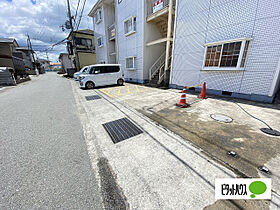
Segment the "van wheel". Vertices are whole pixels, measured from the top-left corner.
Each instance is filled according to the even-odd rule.
[[[117,84],[121,86],[124,84],[124,83],[123,79],[118,79]]]
[[[95,86],[96,85],[92,82],[87,82],[85,86],[87,90],[88,89],[93,89]]]

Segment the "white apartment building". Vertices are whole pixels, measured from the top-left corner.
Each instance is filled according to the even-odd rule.
[[[263,1],[253,0],[220,0],[216,1],[204,0],[177,0],[175,27],[174,48],[173,52],[172,71],[170,82],[170,87],[194,86],[203,82],[207,82],[207,92],[212,94],[223,95],[259,101],[271,102],[279,89],[280,53],[280,0],[267,0]]]
[[[157,80],[158,79],[154,77],[159,75],[158,69],[162,66],[162,80],[163,78],[165,64],[167,40],[170,42],[171,38],[167,39],[167,28],[169,7],[169,0],[160,0],[156,10],[153,6],[154,2],[147,0],[143,1],[127,0],[99,0],[90,11],[89,16],[93,17],[94,30],[97,44],[96,48],[97,60],[98,63],[118,63],[122,64],[126,81],[141,83],[148,83],[153,77]],[[167,67],[170,68],[170,60],[169,58]],[[169,13],[174,17],[174,8],[173,13]]]
[[[185,86],[194,86],[196,91],[201,91],[199,85],[206,81],[208,93],[265,102],[272,102],[275,95],[279,90],[280,76],[280,12],[280,1],[276,0],[261,1],[257,0],[220,0],[216,1],[204,0],[145,0],[141,1],[125,0],[99,0],[88,15],[94,17],[94,29],[96,38],[100,37],[100,46],[97,46],[97,58],[98,62],[112,63],[116,62],[122,64],[127,81],[142,83],[168,84],[171,88],[181,88]],[[113,34],[115,39],[110,40]]]

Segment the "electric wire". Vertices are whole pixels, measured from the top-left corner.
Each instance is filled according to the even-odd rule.
[[[75,25],[77,25],[76,19],[77,21],[76,17],[77,18],[78,11],[80,2],[80,0],[78,0],[78,2],[75,14],[74,19]]]
[[[86,2],[86,0],[84,0],[83,6],[82,9],[81,14],[79,18],[79,21],[77,25],[76,30],[78,30],[80,25],[83,14]]]
[[[260,119],[254,116],[248,112],[241,106],[235,101],[233,101],[236,105],[248,115],[257,120],[261,122],[265,125],[271,130],[273,130],[272,127],[267,124],[267,123]]]

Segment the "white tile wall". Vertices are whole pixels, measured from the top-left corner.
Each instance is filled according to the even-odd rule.
[[[115,2],[117,15],[117,30],[118,42],[119,62],[122,64],[125,76],[128,80],[129,78],[137,80],[143,80],[143,40],[143,25],[145,20],[144,17],[144,12],[143,1],[127,0],[119,4],[117,1]],[[136,33],[125,37],[124,28],[124,21],[131,16],[136,16]],[[125,67],[125,58],[129,56],[136,56],[136,70],[127,70]]]
[[[94,28],[95,42],[97,63],[101,63],[99,62],[104,61],[107,63],[108,63],[107,56],[107,51],[106,34],[105,29],[104,12],[104,8],[102,5],[101,9],[102,15],[102,21],[100,23],[96,24],[94,18],[93,19]],[[98,47],[98,43],[97,38],[101,36],[103,37],[103,43],[104,43],[103,47]]]
[[[176,13],[177,17],[174,45],[172,76],[170,80],[170,84],[191,86],[206,81],[208,88],[218,90],[249,94],[269,95],[275,73],[280,56],[280,15],[279,11],[280,7],[280,1],[278,0],[212,0],[185,0],[178,2]],[[200,71],[203,64],[204,46],[205,43],[232,39],[244,37],[249,37],[253,38],[250,45],[246,62],[245,71]]]

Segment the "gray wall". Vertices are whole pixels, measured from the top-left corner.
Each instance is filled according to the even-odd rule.
[[[230,1],[226,0],[218,0],[214,1],[206,0],[177,0],[174,50],[173,53],[172,72],[170,84],[182,86],[185,85],[189,86],[198,84],[205,81],[208,89],[220,90],[246,94],[253,94],[271,96],[275,93],[277,83],[279,82],[278,73],[280,69],[278,66],[280,55],[280,17],[279,19],[280,4],[280,0],[234,0]],[[204,56],[204,44],[207,43],[238,38],[251,37],[252,39],[247,56],[245,71],[202,71],[203,60]]]

